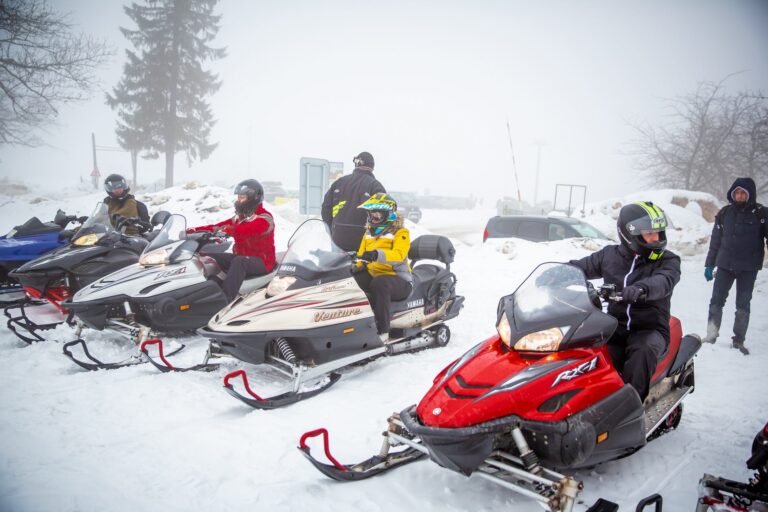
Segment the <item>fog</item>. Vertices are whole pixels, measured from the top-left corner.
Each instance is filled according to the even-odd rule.
[[[220,144],[209,160],[188,167],[184,153],[176,154],[176,183],[192,180],[229,185],[247,177],[282,181],[287,188],[298,188],[299,158],[306,156],[342,161],[349,172],[353,155],[365,149],[376,158],[376,175],[388,189],[494,198],[517,194],[507,127],[509,122],[521,194],[524,200],[533,201],[538,142],[541,146],[539,199],[552,199],[555,182],[588,185],[588,200],[626,193],[649,185],[643,176],[634,174],[629,142],[635,137],[632,122],[664,123],[667,118],[665,99],[692,92],[699,81],[718,81],[735,72],[726,82],[727,91],[768,89],[768,2],[703,0],[631,2],[599,1],[358,2],[348,1],[271,1],[223,0],[215,10],[223,16],[215,45],[227,47],[229,56],[211,65],[224,84],[211,100],[218,121],[212,139]],[[82,30],[107,39],[118,49],[110,65],[100,70],[103,88],[91,101],[62,107],[57,123],[43,135],[46,147],[0,147],[0,176],[38,183],[46,190],[86,179],[92,168],[90,141],[93,131],[100,146],[115,146],[115,114],[104,104],[104,92],[115,86],[122,72],[126,42],[117,27],[133,27],[118,1],[53,0]],[[97,154],[102,177],[110,172],[131,173],[128,153],[102,151]],[[164,159],[139,161],[139,182],[153,182],[163,177]]]

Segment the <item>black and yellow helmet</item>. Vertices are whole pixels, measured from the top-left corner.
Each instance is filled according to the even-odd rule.
[[[667,225],[666,215],[661,208],[648,201],[640,201],[623,206],[617,220],[617,229],[620,242],[631,251],[646,259],[653,261],[658,260],[663,254],[667,241],[665,232]],[[658,242],[646,242],[642,233],[658,233]]]
[[[366,201],[357,207],[367,211],[369,229],[372,234],[379,234],[391,224],[397,217],[396,211],[397,209],[397,203],[392,197],[385,193],[378,193],[373,195]]]

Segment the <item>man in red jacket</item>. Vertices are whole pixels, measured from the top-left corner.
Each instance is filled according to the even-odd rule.
[[[187,233],[221,231],[235,238],[233,253],[216,253],[207,255],[216,260],[219,265],[227,274],[222,284],[223,291],[230,302],[236,298],[245,277],[263,275],[272,271],[275,264],[274,223],[272,215],[262,207],[263,188],[258,181],[251,179],[243,181],[236,186],[234,192],[237,197],[234,204],[237,215],[220,223],[188,229]]]

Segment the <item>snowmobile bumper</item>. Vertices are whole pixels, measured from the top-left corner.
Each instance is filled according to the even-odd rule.
[[[462,428],[450,428],[430,427],[423,424],[413,406],[401,412],[400,417],[408,430],[420,438],[429,451],[431,458],[440,465],[466,475],[473,473],[494,450],[498,434],[508,432],[515,426],[520,426],[525,438],[544,466],[554,468],[576,468],[588,466],[629,454],[645,445],[644,410],[637,394],[631,386],[626,385],[617,392],[597,403],[561,421],[552,422],[534,421],[512,415],[487,422]]]

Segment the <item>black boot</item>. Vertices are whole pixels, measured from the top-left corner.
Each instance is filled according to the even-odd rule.
[[[711,304],[709,307],[707,330],[707,336],[701,341],[714,344],[719,334],[719,330],[721,325],[723,309],[721,306]]]
[[[745,355],[749,355],[749,350],[744,346],[744,342],[749,322],[750,313],[749,312],[737,309],[736,311],[734,324],[733,348],[737,348],[739,350]]]

